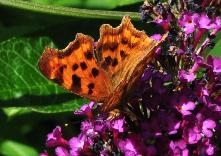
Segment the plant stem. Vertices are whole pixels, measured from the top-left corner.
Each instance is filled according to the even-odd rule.
[[[134,20],[140,20],[140,16],[139,13],[135,12],[131,12],[113,11],[96,10],[82,9],[74,8],[59,6],[55,6],[42,4],[30,2],[31,1],[13,0],[0,0],[0,5],[10,7],[36,12],[49,14],[54,15],[67,16],[71,17],[88,18],[108,19],[114,19],[121,20],[124,15],[128,15]]]

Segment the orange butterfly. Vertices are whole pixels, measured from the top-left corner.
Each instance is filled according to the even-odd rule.
[[[39,66],[41,71],[47,78],[56,82],[64,88],[73,92],[74,93],[94,101],[104,103],[101,107],[101,112],[108,112],[118,107],[120,103],[125,103],[139,79],[142,75],[146,66],[154,57],[154,51],[165,38],[168,35],[164,35],[162,40],[158,42],[147,36],[144,31],[140,31],[136,30],[130,21],[130,17],[124,16],[121,23],[116,29],[107,24],[103,24],[100,29],[100,38],[97,43],[95,51],[94,48],[94,39],[90,36],[78,33],[75,40],[69,43],[69,44],[64,50],[58,50],[50,48],[46,48],[39,61]]]

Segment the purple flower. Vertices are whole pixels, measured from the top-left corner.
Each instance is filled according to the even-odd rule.
[[[184,70],[180,70],[178,74],[179,79],[184,82],[192,82],[195,78],[195,77],[194,73],[189,72]]]
[[[215,151],[216,147],[215,146],[211,144],[211,140],[209,139],[205,139],[201,142],[203,143],[199,146],[199,151],[200,149],[199,153],[198,151],[199,155],[207,155],[211,156],[215,154]]]
[[[216,73],[221,73],[221,58],[211,56],[210,54],[207,58],[207,62],[211,67],[213,72]]]
[[[169,28],[169,25],[172,19],[171,15],[168,15],[166,19],[161,19],[159,18],[153,21],[163,27],[164,31],[167,32]]]
[[[87,121],[83,121],[81,124],[81,128],[82,134],[83,132],[86,136],[95,137],[97,133],[97,132],[94,131],[94,127],[92,123],[93,122],[90,122],[86,120]]]
[[[214,23],[213,22],[212,27],[215,31],[219,31],[221,28],[221,18],[220,17],[216,17]]]
[[[185,53],[184,50],[180,49],[177,49],[176,52],[177,55],[183,55]]]
[[[177,133],[177,131],[180,127],[180,123],[182,123],[176,118],[176,114],[171,113],[173,112],[169,113],[168,113],[163,112],[159,113],[158,121],[158,125],[160,125],[161,129],[160,127],[161,131],[165,131],[163,132],[169,134],[167,135],[172,135]],[[161,120],[163,117],[165,122],[162,122]]]
[[[208,119],[204,121],[203,120],[202,132],[205,136],[209,138],[213,136],[213,131],[212,133],[213,129],[217,126],[216,125],[215,121],[211,120],[212,119]]]
[[[155,80],[154,78],[152,82],[153,84],[153,90],[159,93],[160,94],[162,94],[166,92],[166,89],[163,84],[164,84],[165,81],[163,79],[165,78],[162,76],[163,77],[159,76],[160,77],[156,76]]]
[[[141,78],[141,81],[146,81],[150,79],[152,77],[153,73],[152,66],[147,66],[147,67],[143,74]]]
[[[192,115],[185,117],[185,118],[182,123],[182,126],[181,126],[183,130],[182,138],[189,144],[194,144],[198,143],[201,139],[202,137],[201,133],[202,129],[202,124],[203,118],[202,114],[197,114],[196,116]]]
[[[75,111],[74,114],[79,115],[87,115],[89,119],[92,119],[93,117],[92,110],[95,105],[95,102],[91,102],[88,104],[83,104],[80,109]]]
[[[62,137],[61,128],[60,126],[56,126],[56,127],[53,131],[53,132],[48,134],[47,137],[46,146],[49,147],[64,146],[65,146],[69,143]]]
[[[209,156],[212,155],[210,156],[214,155],[215,151],[215,149],[214,145],[208,144],[206,148],[206,154],[208,154]]]
[[[212,155],[210,156],[214,155],[215,151],[215,147],[212,145],[208,145],[206,149],[206,154],[208,154],[209,156]]]
[[[162,37],[162,35],[160,34],[155,34],[151,36],[151,38],[157,41],[160,41]]]
[[[112,129],[116,130],[116,131],[121,133],[125,131],[124,124],[125,124],[125,120],[123,119],[115,119],[117,120],[113,120],[111,123],[111,125]]]
[[[100,152],[100,156],[109,156],[110,155],[108,150],[106,148],[104,149]]]
[[[199,16],[197,13],[191,14],[193,13],[184,13],[180,19],[179,20],[179,24],[182,28],[183,26],[183,30],[187,35],[193,33],[198,26],[198,22]]]
[[[141,124],[141,133],[143,138],[148,139],[153,137],[157,138],[164,135],[165,134],[171,135],[176,134],[178,130],[180,127],[180,122],[175,116],[175,114],[171,113],[173,112],[169,113],[163,111],[159,111],[156,115],[150,117],[152,118],[147,122],[148,121],[143,121]],[[163,119],[165,120],[162,120]]]
[[[74,137],[69,140],[70,150],[70,155],[72,156],[76,156],[80,155],[81,152],[85,152],[89,150],[89,146],[91,142],[92,143],[90,139],[88,141],[88,138],[84,135],[79,135],[78,137]]]
[[[96,122],[95,120],[94,123],[94,131],[102,133],[103,132],[107,130],[108,128],[108,123],[106,122],[109,122],[101,118],[97,118]]]
[[[49,156],[47,151],[45,151],[41,153],[40,152],[39,156]]]
[[[72,137],[74,138],[70,139],[69,143],[71,148],[70,153],[71,155],[76,156],[80,155],[80,151],[83,149],[84,145],[84,141],[81,140],[77,137]]]
[[[199,21],[199,28],[201,28],[208,29],[208,30],[212,28],[211,21],[211,20],[206,14],[202,14],[200,17],[198,23]]]
[[[205,101],[207,102],[204,104],[207,104],[207,107],[211,109],[213,111],[219,113],[219,114],[217,115],[221,117],[221,112],[220,114],[221,111],[221,99],[218,99],[217,100],[217,101],[211,100],[206,101],[207,99]],[[220,98],[220,94],[218,97]],[[218,100],[220,100],[220,101],[218,101]]]
[[[134,137],[129,137],[131,138],[128,138],[124,140],[120,140],[118,144],[119,148],[123,153],[126,156],[142,156],[142,155],[139,151],[139,143],[137,141],[139,140],[137,140],[138,138],[135,139]]]
[[[202,67],[208,67],[208,66],[205,62],[204,58],[203,57],[198,55],[194,55],[193,58],[196,63]]]
[[[188,140],[186,141],[190,144],[195,144],[200,140],[202,136],[201,137],[200,130],[197,128],[199,127],[195,127],[187,129],[185,134],[184,137],[184,138]]]
[[[177,106],[179,112],[180,111],[181,112],[183,116],[192,114],[192,112],[191,111],[195,109],[196,105],[194,102],[190,101],[182,101],[184,102],[180,102]]]
[[[55,150],[56,156],[69,156],[69,153],[67,149],[59,146],[60,147],[56,147]]]
[[[185,141],[184,140],[180,140],[178,141],[171,141],[169,145],[171,150],[172,150],[174,156],[187,156],[189,155],[189,151],[186,146],[187,146]]]

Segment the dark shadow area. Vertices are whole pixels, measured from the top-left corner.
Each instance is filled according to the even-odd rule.
[[[45,106],[58,104],[62,103],[76,99],[81,99],[81,97],[73,94],[71,93],[65,93],[61,94],[54,94],[46,96],[27,95],[21,96],[23,97],[7,100],[0,100],[0,106],[3,107],[19,107],[36,106]]]
[[[76,116],[69,112],[63,113],[50,114],[30,113],[17,116],[9,120],[5,117],[6,118],[3,118],[4,114],[0,109],[0,118],[1,116],[0,125],[1,123],[0,130],[1,134],[0,135],[0,139],[12,140],[21,143],[33,146],[38,152],[42,152],[45,148],[46,150],[45,143],[47,136],[47,134],[52,132],[52,131],[56,126],[60,126],[62,129],[62,133],[64,138],[69,139],[74,136],[77,136],[80,131],[80,125],[83,118],[81,117]]]

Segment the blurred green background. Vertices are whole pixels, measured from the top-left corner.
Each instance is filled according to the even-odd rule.
[[[145,30],[149,35],[158,30],[158,29],[149,24],[143,23],[139,21],[139,6],[142,5],[142,0],[101,0],[71,0],[0,0],[0,69],[1,67],[0,77],[0,155],[9,156],[36,156],[45,149],[45,143],[46,135],[57,125],[63,126],[63,133],[65,138],[69,138],[79,132],[79,126],[82,119],[73,115],[73,111],[78,108],[83,103],[88,101],[65,91],[53,83],[48,81],[40,73],[37,66],[37,62],[43,51],[46,46],[55,47],[60,49],[64,48],[67,44],[75,38],[75,34],[79,32],[90,35],[97,40],[99,37],[99,28],[101,24],[108,23],[114,26],[118,26],[123,15],[128,14],[132,17],[132,21],[138,29]],[[215,55],[219,55],[221,42],[219,40],[212,52]],[[71,9],[73,8],[78,8],[81,10]]]

